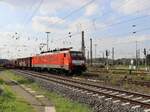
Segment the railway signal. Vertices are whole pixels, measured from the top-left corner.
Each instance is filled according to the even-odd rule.
[[[146,56],[147,55],[146,50],[146,48],[144,48],[144,55]]]
[[[109,51],[107,49],[106,51],[106,57],[110,56],[109,55]]]

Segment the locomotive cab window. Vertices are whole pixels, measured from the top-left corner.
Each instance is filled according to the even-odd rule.
[[[81,52],[71,52],[71,56],[74,57],[82,57],[83,55],[83,53]]]

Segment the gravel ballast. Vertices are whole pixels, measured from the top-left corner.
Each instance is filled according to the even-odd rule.
[[[20,75],[24,75],[27,78],[31,80],[33,80],[41,86],[41,87],[46,89],[51,92],[55,92],[59,94],[64,96],[65,97],[70,99],[71,100],[78,101],[78,102],[86,104],[93,108],[94,112],[144,112],[144,109],[142,108],[132,108],[134,107],[129,104],[125,105],[121,105],[123,104],[120,102],[112,103],[115,101],[110,98],[105,98],[107,97],[96,95],[91,94],[93,93],[88,93],[84,91],[79,90],[71,88],[72,87],[65,86],[54,82],[48,81],[35,77],[23,74]],[[18,74],[17,71],[16,73]]]

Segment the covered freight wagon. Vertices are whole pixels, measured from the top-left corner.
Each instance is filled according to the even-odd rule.
[[[31,68],[32,67],[31,63],[32,65],[31,61],[32,63],[32,57],[27,57],[25,58],[20,58],[16,60],[15,65],[16,67],[21,68]]]

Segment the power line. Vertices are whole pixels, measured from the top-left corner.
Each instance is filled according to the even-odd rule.
[[[150,15],[146,15],[144,16],[140,16],[130,19],[122,21],[120,21],[115,23],[109,24],[107,27],[103,26],[105,27],[100,27],[98,30],[98,31],[107,29],[108,28],[110,28],[114,26],[126,23],[132,21],[140,19],[147,17],[149,17]],[[150,7],[147,8],[140,11],[138,10],[135,12],[137,13],[150,9]],[[110,11],[110,12],[103,14],[103,16],[110,13],[111,12],[113,11]],[[121,18],[129,16],[129,15],[125,16],[122,16]],[[94,18],[94,22],[96,19],[97,18]],[[121,6],[117,7],[120,8],[121,8]],[[127,1],[126,3],[128,3]],[[119,19],[118,18],[118,20],[119,20]],[[96,28],[95,29],[96,31]],[[99,29],[100,29],[101,30],[99,30]]]
[[[79,8],[73,11],[64,17],[63,16],[62,20],[59,20],[54,23],[56,24],[66,19],[71,16],[75,13],[81,10],[89,5],[95,1],[96,0],[92,0],[88,2]],[[104,14],[103,15],[103,16],[108,14],[113,11],[110,11]],[[121,5],[117,8],[121,8],[122,5]],[[129,2],[124,3],[127,4]],[[126,0],[128,1],[130,0]],[[96,18],[95,19],[96,21]]]
[[[111,24],[108,26],[106,27],[109,28],[115,26],[115,25],[124,24],[128,22],[130,22],[136,20],[145,18],[150,16],[150,15],[146,15],[144,16],[140,17],[142,16],[138,17],[137,17],[127,20],[116,23]],[[80,34],[77,32],[72,35],[74,36]],[[101,28],[99,31],[102,30]],[[104,27],[103,26],[103,28],[104,28]],[[105,29],[106,29],[106,28],[105,27]],[[132,33],[132,32],[131,31],[131,33]],[[128,34],[128,33],[127,32],[127,34]],[[109,34],[109,36],[110,36],[110,35]]]
[[[34,5],[34,3],[33,3],[27,8],[29,9],[26,8],[25,12],[31,9],[31,11]],[[26,17],[28,17],[28,14],[25,14],[24,17],[23,23],[24,25],[26,21]]]
[[[92,0],[88,2],[82,6],[80,8],[73,11],[69,14],[62,18],[62,20],[58,20],[55,24],[60,22],[60,21],[64,20],[69,17],[73,15],[75,13],[81,10],[89,5],[95,1],[97,0]],[[113,11],[109,11],[104,14],[103,15],[103,16],[108,14],[112,12]],[[121,5],[117,8],[121,8],[122,5]],[[94,18],[95,21],[97,18]],[[127,4],[129,2],[124,3]],[[126,0],[128,1],[130,0]]]
[[[113,10],[109,11],[108,11],[101,15],[103,16],[107,15],[113,12]],[[116,8],[119,10],[123,5],[120,5]],[[125,6],[128,2],[129,1],[131,0],[125,0],[128,1],[124,4]],[[97,17],[95,18],[93,19],[95,20],[99,18],[101,17]]]
[[[98,29],[98,31],[104,30],[108,28],[110,28],[117,25],[124,24],[128,22],[130,22],[135,20],[138,20],[138,19],[143,19],[143,18],[149,17],[149,15],[145,15],[145,16],[138,16],[138,17],[135,17],[131,19],[125,20],[124,21],[119,21],[120,22],[113,23],[108,25],[107,27],[101,27]],[[79,35],[79,32],[76,32],[73,35],[75,36],[75,35]],[[144,9],[145,10],[149,9],[150,7],[145,9]],[[138,11],[138,12],[141,12],[141,11]],[[123,16],[123,17],[126,17],[126,16]],[[88,29],[86,29],[87,31]],[[142,11],[143,11],[143,10]],[[65,35],[64,36],[65,36]]]
[[[88,2],[83,5],[79,8],[73,11],[67,15],[62,18],[62,19],[55,22],[54,24],[56,24],[70,17],[74,14],[78,12],[89,5],[95,1],[96,0],[92,0]]]
[[[140,19],[147,17],[149,17],[150,15],[144,15],[146,16],[141,16],[130,19],[118,22],[114,23],[113,23],[107,26],[107,28],[109,28],[120,24],[124,24],[128,22],[129,22]],[[106,29],[106,27],[100,27],[100,30]]]
[[[68,18],[74,14],[75,13],[79,11],[89,5],[95,1],[96,0],[92,0],[88,2],[79,8],[73,11],[64,17],[63,16],[62,20],[59,20],[54,23],[55,24],[56,24]],[[104,14],[103,15],[103,16],[111,12],[113,12],[111,11],[109,12],[108,12]],[[117,8],[121,8],[122,5],[121,5]],[[129,2],[124,3],[127,4]],[[113,24],[109,26],[115,25]],[[121,24],[120,22],[119,24]],[[129,0],[127,0],[127,1],[128,1]],[[117,22],[117,24],[118,24],[118,23]]]
[[[120,8],[126,5],[127,4],[129,4],[127,3],[131,0],[125,0],[127,1],[125,4],[121,5],[118,6],[117,9],[120,10]],[[150,9],[150,7],[149,7],[147,8],[146,8],[140,11],[139,9],[134,12],[135,13],[133,14],[138,13],[142,11]],[[101,15],[104,16],[109,14],[114,11],[112,10],[110,11],[108,11]],[[94,20],[99,19],[97,18],[102,18],[100,17],[95,17]],[[122,17],[118,17],[120,18],[127,17],[125,16],[120,16]],[[130,3],[134,5],[133,3],[135,2]],[[129,16],[128,14],[127,16]],[[143,5],[144,5],[144,4],[143,3]]]
[[[117,37],[122,36],[129,35],[133,33],[132,31],[129,32],[117,34],[107,35],[103,35],[106,37]],[[146,27],[148,28],[144,28],[142,29],[136,30],[137,33],[145,31],[150,30],[150,27]],[[81,33],[80,31],[79,33],[77,32],[73,34],[72,33],[72,37],[78,35],[82,34]],[[57,41],[63,38],[57,38],[59,39],[55,39],[55,41]],[[87,32],[85,32],[88,34],[91,34]],[[66,36],[65,35],[65,37],[66,37]],[[64,37],[64,39],[65,39],[65,38]]]
[[[136,34],[137,33],[150,30],[150,27],[146,27],[148,28],[139,29],[141,30],[136,30]],[[118,35],[114,35],[117,36],[122,36],[130,34],[133,34],[132,30],[131,32]],[[112,35],[111,34],[111,36],[112,36]]]
[[[79,11],[90,4],[96,0],[91,0],[91,1],[87,3],[78,9],[73,11],[69,14],[66,16],[61,19],[63,20],[57,21],[55,24],[58,22],[59,23],[61,21],[66,19],[71,16],[75,13]],[[115,23],[111,24],[110,23],[110,27],[115,26],[113,25],[121,24],[126,22],[131,21],[131,19],[129,20],[127,20]],[[32,19],[32,18],[36,12],[38,10],[35,10],[31,16],[30,18]],[[136,20],[137,19],[142,18],[144,17],[135,17],[137,18],[133,18],[132,20]],[[39,7],[40,9],[41,2],[37,8]],[[75,35],[79,34],[77,33],[73,34]],[[44,0],[40,0],[42,1]],[[30,19],[29,18],[29,20],[30,20]]]
[[[150,30],[150,27],[147,27],[147,28],[143,28],[144,29],[136,30],[136,33],[139,33],[144,31],[147,31]],[[123,33],[118,35],[110,35],[116,37],[116,36],[132,35],[133,34],[133,32],[129,32],[129,33]],[[121,42],[121,43],[117,43],[117,44],[122,44],[127,42]],[[150,40],[150,39],[149,40]],[[116,43],[115,44],[116,44]]]
[[[38,5],[35,9],[31,15],[25,23],[25,25],[29,23],[33,17],[37,12],[40,8],[44,0],[41,0]]]
[[[79,8],[73,11],[72,12],[65,16],[60,20],[56,21],[53,25],[55,25],[60,22],[68,18],[74,14],[78,12],[89,5],[95,1],[97,0],[92,0],[88,2],[83,5]],[[34,15],[38,10],[41,6],[41,5],[43,2],[43,0],[41,0],[41,1],[36,10],[35,9],[33,13],[27,22],[25,23],[27,23],[31,20]],[[73,34],[71,35],[76,35],[77,33]],[[62,35],[61,34],[61,36],[62,36]],[[58,40],[59,40],[59,39],[58,38]]]

